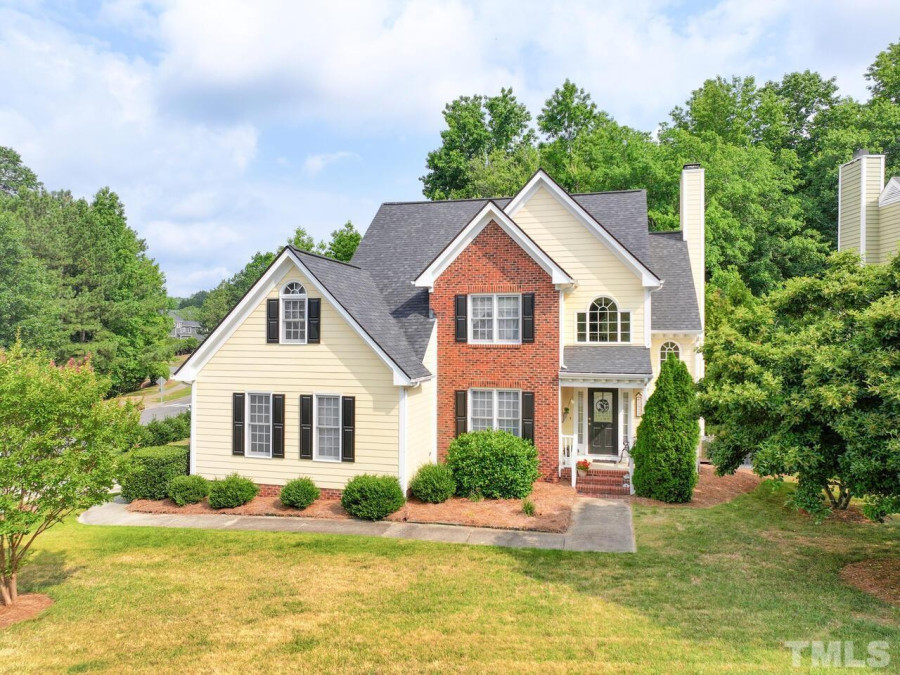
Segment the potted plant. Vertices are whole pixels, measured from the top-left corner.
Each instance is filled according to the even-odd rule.
[[[579,477],[585,477],[588,473],[591,467],[591,460],[584,459],[576,462],[576,469]]]

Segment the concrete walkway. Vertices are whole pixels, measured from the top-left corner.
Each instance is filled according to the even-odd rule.
[[[89,525],[136,526],[316,533],[357,535],[475,545],[486,545],[515,548],[553,549],[588,552],[635,552],[631,507],[624,502],[591,498],[579,498],[573,511],[573,521],[568,532],[560,534],[470,527],[464,526],[353,520],[334,520],[293,517],[165,514],[150,514],[129,512],[125,503],[118,501],[91,508],[79,517],[79,522]]]

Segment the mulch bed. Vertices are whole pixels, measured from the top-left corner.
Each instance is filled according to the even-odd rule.
[[[844,582],[858,589],[895,606],[900,606],[900,557],[886,557],[869,559],[847,565],[841,571],[841,577]]]
[[[530,498],[535,506],[535,516],[526,516],[522,511],[522,500],[514,499],[505,500],[485,499],[478,501],[455,497],[442,504],[426,504],[414,499],[408,500],[405,506],[387,518],[388,521],[460,525],[494,528],[552,532],[563,532],[568,529],[576,494],[569,485],[537,482]],[[155,514],[212,514],[254,516],[273,516],[334,519],[351,519],[350,515],[342,508],[338,500],[319,499],[304,510],[283,506],[277,497],[257,497],[242,507],[226,509],[212,509],[206,501],[180,507],[168,499],[159,501],[135,500],[127,506],[130,511]]]
[[[0,605],[0,629],[5,628],[13,624],[30,619],[38,615],[53,604],[53,600],[47,595],[34,593],[30,594],[20,595],[16,605],[10,607]]]
[[[646,498],[632,496],[627,498],[629,502],[646,505],[672,507],[705,508],[728,502],[739,496],[753,491],[762,480],[749,470],[739,469],[735,474],[728,476],[716,476],[714,466],[701,464],[699,479],[694,491],[692,500],[685,504],[669,504]]]

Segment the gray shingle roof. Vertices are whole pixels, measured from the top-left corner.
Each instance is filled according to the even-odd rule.
[[[409,378],[414,379],[430,376],[429,372],[422,363],[422,358],[412,349],[399,325],[394,319],[389,308],[369,272],[358,267],[313,254],[290,247],[314,276]],[[327,335],[328,327],[322,326],[322,332]]]
[[[686,243],[682,238],[682,233],[678,232],[650,233],[649,243],[655,271],[664,281],[663,286],[652,293],[651,310],[651,326],[652,330],[689,331],[701,330],[701,325],[699,311]]]
[[[605,345],[601,346],[564,346],[564,363],[566,367],[562,372],[571,373],[600,374],[629,374],[652,375],[652,371],[649,348],[637,346]]]

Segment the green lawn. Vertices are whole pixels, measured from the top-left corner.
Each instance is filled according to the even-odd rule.
[[[71,523],[48,532],[23,580],[24,589],[49,593],[57,603],[39,618],[0,632],[0,670],[7,672],[485,672],[650,672],[654,673],[783,672],[791,669],[790,651],[781,645],[786,640],[890,641],[894,668],[900,661],[900,611],[840,583],[839,571],[844,564],[874,555],[896,554],[900,521],[881,526],[831,522],[818,526],[783,506],[786,487],[762,486],[756,493],[708,510],[636,507],[637,555],[622,555],[510,550],[343,536],[89,527]]]

